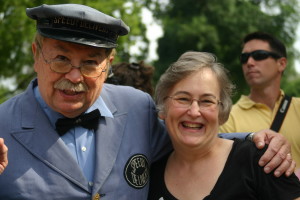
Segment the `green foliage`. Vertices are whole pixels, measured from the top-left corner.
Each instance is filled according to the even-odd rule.
[[[50,4],[73,3],[88,5],[108,14],[122,19],[131,29],[129,36],[124,36],[119,38],[117,50],[118,53],[116,57],[115,62],[123,61],[128,62],[130,58],[135,57],[129,54],[130,47],[136,45],[138,38],[146,43],[145,47],[140,49],[139,55],[138,59],[145,59],[148,41],[145,36],[146,28],[141,19],[141,8],[144,6],[138,1],[108,0],[26,0],[0,0],[0,47],[1,81],[12,77],[14,81],[10,81],[9,84],[14,86],[17,89],[11,90],[6,81],[0,88],[0,102],[2,102],[9,97],[24,90],[24,89],[35,75],[33,68],[33,57],[31,51],[31,45],[35,32],[35,21],[28,18],[25,12],[26,8],[38,6],[42,4]]]
[[[294,80],[289,82],[289,84],[285,84],[283,87],[284,90],[286,94],[290,95],[291,96],[299,96],[300,92],[300,86],[299,88],[300,83],[300,79],[296,79]]]
[[[158,40],[158,50],[159,60],[155,63],[156,69],[155,79],[157,80],[170,64],[175,61],[183,52],[191,50],[200,51],[204,51],[214,53],[230,72],[230,75],[238,90],[234,102],[241,93],[248,93],[248,88],[243,77],[241,66],[239,59],[242,38],[247,34],[254,31],[263,31],[268,32],[276,36],[284,42],[288,48],[289,58],[289,65],[285,73],[283,84],[289,84],[288,79],[295,79],[294,58],[297,55],[293,46],[299,16],[298,14],[299,8],[296,0],[218,0],[203,0],[199,1],[189,0],[172,0],[163,7],[160,3],[149,0],[147,5],[152,9],[155,17],[161,21],[163,27],[164,33],[163,37]],[[262,7],[266,12],[261,11]]]
[[[284,75],[282,86],[288,94],[299,96],[300,92],[296,90],[299,78],[294,68],[294,58],[299,56],[299,52],[293,48],[295,33],[299,17],[299,8],[297,0],[203,0],[199,1],[191,0],[149,0],[73,0],[0,0],[0,46],[1,80],[11,78],[16,81],[2,83],[0,87],[0,102],[23,90],[35,75],[31,50],[31,44],[35,31],[35,22],[26,16],[25,9],[43,4],[74,3],[88,5],[108,14],[122,19],[131,29],[128,36],[120,37],[115,62],[135,60],[145,60],[147,55],[149,42],[146,36],[146,28],[142,21],[141,11],[144,6],[152,11],[158,23],[162,24],[164,35],[158,42],[158,50],[159,60],[151,64],[156,66],[155,82],[159,77],[172,62],[176,61],[183,52],[191,50],[212,52],[217,56],[219,61],[230,71],[230,75],[238,90],[234,102],[241,93],[247,93],[248,88],[244,80],[239,59],[241,48],[241,41],[244,35],[257,30],[269,32],[281,39],[287,45],[289,58],[288,67]],[[135,46],[139,41],[146,44],[141,46],[137,54],[130,54],[130,47]],[[12,91],[10,85],[14,86]]]

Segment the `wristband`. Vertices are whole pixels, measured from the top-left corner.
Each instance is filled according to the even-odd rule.
[[[253,139],[255,132],[253,132],[251,133],[246,136],[246,140],[252,141],[253,143]]]

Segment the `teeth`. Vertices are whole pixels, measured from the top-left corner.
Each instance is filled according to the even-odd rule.
[[[185,127],[194,128],[201,128],[204,126],[200,124],[196,124],[192,123],[194,124],[188,123],[183,123],[184,128]]]

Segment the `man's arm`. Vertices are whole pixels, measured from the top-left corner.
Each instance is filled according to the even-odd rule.
[[[7,146],[4,143],[4,142],[3,138],[0,138],[0,174],[2,173],[7,166],[8,164],[8,160],[7,156],[8,150]]]
[[[250,133],[251,132],[240,132],[236,133],[221,133],[220,132],[219,137],[227,139],[231,139],[238,138],[242,140],[245,140],[246,138]]]

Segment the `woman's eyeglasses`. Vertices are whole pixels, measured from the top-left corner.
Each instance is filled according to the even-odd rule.
[[[168,96],[165,98],[169,98],[172,100],[172,104],[176,107],[181,108],[190,108],[190,107],[195,100],[197,102],[199,107],[201,111],[216,109],[217,106],[223,103],[214,96],[210,96],[204,97],[200,99],[195,99],[190,96],[186,95],[175,95],[173,96]]]
[[[272,57],[276,59],[277,59],[283,56],[281,56],[273,52],[271,52],[263,50],[255,50],[257,51],[253,51],[248,53],[242,53],[240,56],[240,62],[243,64],[247,63],[248,60],[250,56],[255,60],[258,61],[266,59],[271,56]]]

